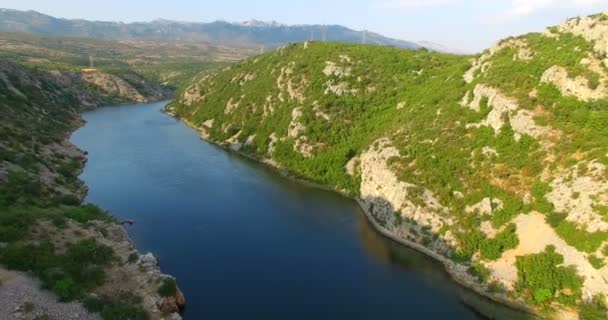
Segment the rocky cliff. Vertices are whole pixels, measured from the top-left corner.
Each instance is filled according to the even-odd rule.
[[[457,280],[500,301],[516,304],[544,317],[564,319],[598,319],[607,317],[606,296],[608,289],[608,130],[607,63],[608,15],[602,14],[570,20],[546,31],[503,40],[476,57],[355,45],[316,42],[291,45],[194,80],[166,110],[200,131],[202,138],[263,160],[304,179],[332,187],[355,196],[383,233],[424,251],[445,263]]]
[[[102,210],[92,205],[81,205],[81,200],[86,193],[86,187],[78,178],[86,160],[85,154],[69,142],[69,134],[83,123],[78,113],[84,108],[93,108],[107,103],[140,102],[163,98],[168,94],[164,89],[145,83],[142,79],[101,73],[51,72],[31,69],[8,62],[0,62],[0,298],[0,318],[5,319],[162,319],[180,319],[179,312],[185,301],[173,278],[161,273],[155,258],[151,254],[139,255],[120,223]],[[90,313],[84,315],[83,307],[72,301],[83,302]],[[29,275],[15,271],[27,272],[36,276],[39,280],[32,280]],[[51,292],[41,290],[38,282]]]

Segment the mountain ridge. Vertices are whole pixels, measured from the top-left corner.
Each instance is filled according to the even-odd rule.
[[[249,21],[239,22],[214,21],[210,22],[192,22],[157,19],[150,22],[133,22],[129,23],[56,18],[36,11],[22,11],[11,9],[0,9],[0,32],[20,32],[53,36],[72,36],[108,39],[136,39],[159,40],[206,41],[216,44],[234,44],[240,42],[267,46],[273,48],[290,43],[325,39],[329,41],[349,42],[358,43],[364,41],[369,44],[386,45],[412,49],[421,47],[416,43],[387,37],[368,31],[356,31],[340,25],[287,25],[276,22],[266,22],[253,19]]]

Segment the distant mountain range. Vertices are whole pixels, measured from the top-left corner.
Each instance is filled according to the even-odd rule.
[[[160,19],[149,22],[140,22],[130,23],[77,20],[57,18],[34,11],[23,11],[8,9],[0,9],[0,32],[19,32],[50,36],[84,37],[106,39],[135,39],[148,40],[206,42],[216,45],[257,45],[269,49],[290,43],[301,42],[308,40],[321,40],[341,42],[374,44],[414,49],[424,47],[417,43],[390,38],[368,31],[358,31],[337,25],[286,25],[275,22],[268,22],[253,20],[240,23],[233,23],[222,21],[217,21],[208,23],[190,22],[183,22]]]

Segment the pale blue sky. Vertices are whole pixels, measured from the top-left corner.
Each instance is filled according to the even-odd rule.
[[[239,21],[254,19],[276,21],[289,24],[340,24],[356,29],[366,29],[400,39],[418,41],[424,40],[436,42],[452,48],[470,52],[480,51],[499,39],[506,36],[542,30],[545,26],[554,25],[569,17],[608,10],[608,0],[256,0],[222,0],[216,1],[170,0],[165,1],[149,0],[0,0],[0,7],[24,10],[31,9],[59,17],[130,22],[135,21],[147,21],[159,18],[187,21],[207,22],[216,20]]]

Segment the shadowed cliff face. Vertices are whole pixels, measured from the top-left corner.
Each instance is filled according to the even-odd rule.
[[[543,32],[505,39],[476,57],[453,56],[427,52],[330,43],[298,43],[243,62],[213,74],[199,75],[166,110],[200,131],[202,138],[257,158],[296,175],[359,197],[365,209],[377,217],[381,227],[401,239],[422,238],[423,249],[450,259],[463,269],[472,268],[483,275],[478,284],[490,295],[503,296],[507,291],[514,302],[530,305],[536,310],[552,309],[562,318],[577,318],[577,308],[587,308],[591,299],[601,300],[608,289],[608,195],[608,139],[608,106],[606,46],[608,20],[604,14],[572,19]]]

